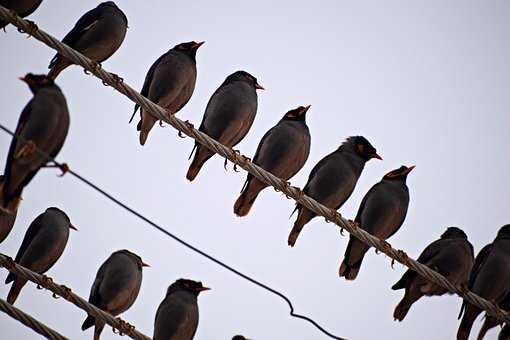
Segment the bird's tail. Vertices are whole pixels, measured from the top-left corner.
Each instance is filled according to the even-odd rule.
[[[88,315],[81,327],[82,331],[84,331],[89,328],[93,326],[95,323],[95,317]]]
[[[405,293],[403,298],[395,308],[393,316],[395,320],[402,321],[405,317],[413,304],[424,295],[412,287],[410,287]]]
[[[366,252],[368,247],[359,241],[353,240],[351,235],[345,254],[345,255],[339,270],[339,277],[345,277],[346,280],[355,280],[358,274]]]
[[[16,278],[9,291],[7,298],[7,302],[12,305],[14,304],[21,291],[22,287],[23,288],[27,281],[23,279],[19,278]]]
[[[484,322],[480,330],[478,335],[477,340],[482,340],[488,331],[494,327],[495,327],[501,324],[501,322],[497,319],[493,317],[486,315],[485,318]]]
[[[153,127],[157,120],[149,113],[142,109],[141,115],[141,119],[137,126],[137,130],[140,131],[139,141],[142,146],[145,144],[148,137],[150,131]]]
[[[470,304],[466,304],[464,311],[463,317],[457,333],[457,340],[468,340],[469,336],[473,323],[477,316],[481,313],[480,309]]]
[[[234,204],[234,212],[238,217],[246,216],[249,212],[257,197],[260,192],[265,186],[262,182],[255,178],[251,177],[251,178],[247,179],[247,183],[244,187],[244,190],[242,190],[241,194]]]
[[[211,157],[212,157],[213,153],[205,147],[204,147],[200,145],[198,146],[197,147],[196,152],[187,173],[186,177],[189,181],[193,181],[195,179],[204,163]]]
[[[47,75],[50,78],[54,80],[62,71],[70,65],[70,63],[69,62],[58,55],[52,59],[52,60],[49,66],[50,70]]]
[[[316,215],[305,207],[304,207],[300,205],[295,207],[298,211],[298,216],[290,233],[288,239],[288,245],[292,247],[294,246],[296,242],[298,237],[304,226],[306,224]]]

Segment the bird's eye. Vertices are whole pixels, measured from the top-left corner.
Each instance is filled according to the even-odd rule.
[[[364,154],[365,148],[363,144],[357,144],[358,153],[363,154]]]

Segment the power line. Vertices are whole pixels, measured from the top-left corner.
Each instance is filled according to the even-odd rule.
[[[387,255],[396,261],[415,271],[427,279],[445,288],[450,292],[460,296],[470,303],[482,309],[499,320],[510,322],[510,315],[495,304],[473,293],[462,285],[456,286],[449,282],[444,276],[411,258],[404,251],[395,249],[387,242],[372,235],[360,228],[357,224],[342,217],[336,210],[326,207],[304,194],[302,190],[273,175],[251,162],[249,158],[221,144],[207,135],[195,129],[191,123],[183,121],[173,115],[167,115],[165,110],[141,95],[125,83],[123,79],[114,74],[104,71],[100,65],[81,54],[40,29],[32,22],[22,19],[0,5],[0,16],[16,26],[20,32],[27,33],[54,49],[70,60],[86,69],[102,80],[104,85],[110,85],[159,119],[171,125],[181,132],[191,137],[212,151],[228,159],[241,167],[265,183],[284,193],[288,197],[292,198],[317,214],[336,224],[342,229],[346,230],[361,241]],[[207,254],[183,241],[127,206],[81,176],[73,173],[76,177],[89,185],[116,203],[182,244],[251,282],[281,297],[289,304],[292,316],[307,320],[327,335],[333,338],[340,339],[322,328],[314,321],[306,317],[294,314],[292,304],[284,295],[273,289],[254,280]],[[3,125],[1,129],[7,130]]]
[[[57,340],[70,340],[59,333],[55,331],[41,322],[19,309],[8,303],[4,300],[0,298],[0,309],[5,313],[41,335],[48,339]]]

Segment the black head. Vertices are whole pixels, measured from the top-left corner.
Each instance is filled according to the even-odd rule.
[[[467,236],[463,230],[459,228],[455,227],[449,227],[441,236],[442,239],[447,239],[460,238],[467,239]]]
[[[203,45],[206,41],[198,42],[193,41],[189,42],[181,43],[173,47],[174,50],[179,51],[188,55],[194,59],[196,58],[196,53],[199,47]]]
[[[251,85],[257,89],[264,90],[264,87],[263,87],[258,83],[256,78],[247,72],[240,70],[242,71],[237,71],[230,75],[226,78],[225,83],[229,83],[235,81],[242,81],[247,82]]]
[[[407,177],[407,176],[415,167],[414,165],[409,167],[403,166],[399,168],[391,171],[384,176],[383,179],[388,180],[398,180],[405,181]]]
[[[110,8],[120,12],[122,15],[125,22],[126,26],[128,25],[128,21],[127,17],[123,11],[112,1],[106,1],[108,2],[104,2],[98,5],[98,8]]]
[[[496,238],[510,238],[510,224],[509,224],[502,226],[499,230]]]
[[[116,252],[117,253],[125,254],[126,255],[133,259],[137,264],[139,269],[141,270],[144,267],[150,267],[150,265],[146,263],[143,262],[142,258],[138,255],[128,250],[124,249]]]
[[[202,286],[202,282],[199,282],[187,279],[183,279],[181,278],[176,281],[170,285],[167,291],[167,295],[177,291],[186,291],[191,293],[197,296],[202,292],[208,290],[210,290],[210,288]]]
[[[54,81],[46,75],[37,75],[30,73],[29,73],[23,77],[18,78],[25,82],[29,87],[32,92],[35,93],[41,88],[45,87],[49,87],[54,85]]]
[[[310,105],[306,106],[299,106],[298,108],[291,110],[286,113],[282,119],[284,120],[299,121],[305,121],[306,119],[306,114],[309,109],[312,106]]]
[[[366,161],[370,160],[370,159],[374,158],[382,160],[382,157],[378,155],[376,150],[366,138],[362,136],[352,136],[348,137],[343,145],[351,145],[356,154]]]
[[[55,212],[59,214],[65,218],[68,222],[69,224],[69,228],[74,230],[78,230],[71,222],[69,216],[62,210],[56,207],[50,207],[46,209],[46,212]]]

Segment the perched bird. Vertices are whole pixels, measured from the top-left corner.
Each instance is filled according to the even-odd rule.
[[[71,223],[69,217],[61,209],[54,207],[50,207],[33,221],[28,228],[21,245],[15,258],[16,263],[37,273],[42,274],[48,271],[56,262],[62,254],[66,246],[69,236],[69,229],[77,230]],[[7,300],[10,304],[14,303],[27,280],[16,275],[10,271],[5,282],[7,284],[14,281],[8,294]]]
[[[292,178],[304,165],[309,155],[311,140],[309,130],[306,124],[306,114],[311,105],[305,107],[301,106],[286,113],[276,126],[266,132],[259,144],[252,162],[275,175],[285,180]],[[240,195],[234,206],[234,213],[239,216],[244,216],[248,214],[257,196],[267,185],[249,173]]]
[[[467,236],[461,229],[454,227],[449,227],[441,236],[441,238],[428,245],[418,258],[418,262],[423,264],[445,276],[453,285],[467,285],[469,274],[472,268],[474,260],[474,254],[473,247],[468,240]],[[440,296],[449,292],[443,287],[428,281],[413,270],[408,269],[402,277],[396,284],[392,286],[392,290],[405,289],[405,295],[395,309],[394,314],[395,320],[402,321],[408,312],[413,303],[420,299],[423,296]]]
[[[167,110],[169,114],[174,114],[181,110],[190,99],[193,93],[195,86],[197,74],[196,63],[196,55],[198,48],[205,43],[193,41],[179,44],[174,47],[157,59],[150,68],[146,76],[141,93],[144,96]],[[140,114],[141,118],[137,126],[137,130],[140,131],[140,144],[144,145],[150,131],[157,120],[153,115],[142,108]],[[130,122],[132,121],[140,105],[136,104]]]
[[[148,267],[139,256],[127,250],[120,250],[113,253],[101,266],[98,271],[89,296],[89,303],[115,316],[119,315],[131,307],[138,295],[142,281],[142,267]],[[95,325],[94,336],[94,340],[98,340],[105,325],[104,321],[96,319],[93,315],[88,315],[82,326],[83,331]]]
[[[1,209],[0,207],[0,243],[4,241],[7,237],[11,231],[14,225],[16,219],[17,213],[17,209],[12,212],[7,210],[8,209]],[[4,183],[4,176],[0,174],[0,186],[1,188],[3,181]]]
[[[199,311],[197,301],[198,295],[202,292],[210,289],[202,285],[202,283],[186,279],[179,279],[170,285],[168,289],[165,297],[159,306],[155,318],[154,333],[153,340],[192,340],[197,330],[199,319]]]
[[[100,4],[95,8],[84,14],[78,21],[70,32],[63,38],[62,42],[72,48],[83,54],[92,60],[100,63],[106,60],[114,54],[121,45],[125,37],[128,26],[128,21],[126,15],[116,5],[113,1],[108,1]],[[58,53],[50,61],[48,77],[55,79],[64,69],[74,63]]]
[[[348,138],[338,149],[326,156],[317,163],[310,173],[308,180],[303,190],[305,194],[330,208],[338,209],[345,203],[352,193],[361,174],[366,162],[373,158],[382,159],[378,154],[376,150],[367,139],[361,136],[353,136]],[[289,246],[294,246],[297,239],[305,224],[306,224],[317,215],[313,212],[299,203],[296,203],[296,207],[293,214],[297,209],[298,215],[288,239]]]
[[[364,197],[359,208],[355,221],[363,229],[367,232],[381,239],[386,240],[399,230],[404,221],[407,213],[409,202],[409,192],[406,182],[408,174],[413,170],[415,166],[401,166],[401,167],[386,174],[381,181],[373,186]],[[348,280],[354,280],[357,276],[364,257],[370,247],[357,239],[351,235],[349,241],[345,254],[344,259],[339,270],[340,277],[344,276]]]
[[[468,288],[474,293],[490,301],[493,301],[498,304],[507,304],[510,291],[510,223],[500,228],[494,241],[483,248],[478,254],[475,260],[469,279]],[[468,339],[473,323],[482,310],[464,300],[460,311],[459,318],[462,316],[462,320],[459,327],[457,335],[457,340],[464,340]],[[482,337],[489,328],[485,325],[481,332]],[[498,321],[494,326],[500,323]]]
[[[257,89],[264,89],[257,81],[255,77],[244,71],[237,71],[227,77],[223,83],[214,93],[208,102],[202,122],[198,130],[203,132],[223,144],[229,147],[235,146],[243,139],[250,129],[256,115],[257,109]],[[187,179],[191,181],[195,178],[205,162],[215,154],[213,152],[196,142],[189,158],[196,149],[196,153],[187,173]]]
[[[38,8],[42,2],[42,0],[0,0],[0,5],[13,11],[17,13],[17,15],[23,18],[28,16],[34,12]],[[0,19],[0,29],[5,28],[10,22]]]
[[[0,185],[0,206],[10,212],[15,212],[21,199],[22,190],[29,183],[39,170],[47,164],[49,160],[37,150],[37,149],[55,158],[62,147],[68,132],[70,120],[66,100],[60,89],[51,79],[44,75],[35,75],[28,73],[22,80],[27,83],[34,96],[25,107],[20,116],[15,132],[20,139],[13,137],[8,154],[4,174],[4,180]]]

